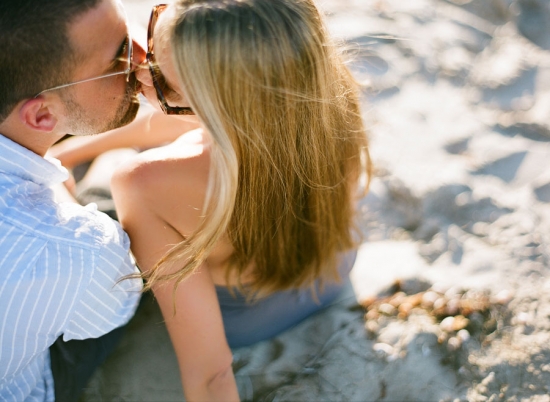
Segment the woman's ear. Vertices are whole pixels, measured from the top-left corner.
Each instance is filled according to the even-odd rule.
[[[26,101],[20,106],[19,117],[23,124],[37,131],[52,132],[55,128],[58,122],[56,117],[48,105],[44,101],[42,97],[33,98]]]

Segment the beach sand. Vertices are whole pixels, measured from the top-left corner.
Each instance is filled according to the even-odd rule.
[[[234,350],[234,368],[242,400],[261,401],[550,401],[550,286],[549,273],[550,174],[550,0],[319,0],[319,5],[326,13],[330,31],[347,44],[354,56],[351,69],[364,87],[363,111],[371,142],[371,153],[376,170],[369,194],[361,201],[361,227],[365,237],[352,273],[352,284],[337,303],[272,340]],[[146,297],[117,351],[96,374],[85,394],[84,401],[181,401],[183,397],[176,360],[159,312],[151,297]],[[136,35],[144,34],[152,2],[148,0],[124,0],[130,19],[136,26]]]

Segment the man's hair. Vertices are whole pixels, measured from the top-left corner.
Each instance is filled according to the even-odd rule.
[[[96,6],[102,0],[0,0],[0,123],[8,116],[18,102],[32,97],[43,90],[62,84],[70,77],[74,66],[73,59],[73,54],[67,33],[69,24],[79,15]]]

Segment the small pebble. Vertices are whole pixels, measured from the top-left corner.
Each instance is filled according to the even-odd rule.
[[[379,313],[386,315],[391,316],[396,314],[397,310],[392,304],[386,303],[382,303],[378,308]]]
[[[458,313],[460,309],[460,300],[456,298],[452,298],[447,301],[446,306],[446,313],[449,315],[454,315]]]
[[[440,326],[441,330],[442,330],[446,332],[452,332],[454,327],[454,325],[455,317],[451,316],[445,318],[441,321]]]
[[[398,306],[398,311],[400,315],[405,315],[403,316],[407,317],[414,306],[410,303],[409,302],[405,302]]]
[[[394,350],[391,345],[384,343],[377,343],[373,345],[373,349],[378,355],[387,356],[392,355]]]
[[[529,320],[529,314],[525,312],[521,312],[516,315],[516,323],[522,325],[526,324]]]
[[[365,326],[368,332],[373,333],[373,334],[378,332],[379,328],[379,324],[375,321],[371,320],[368,320]]]
[[[434,303],[439,297],[439,296],[436,292],[430,291],[426,291],[422,297],[421,303],[422,307],[427,308],[432,308]]]
[[[461,315],[456,315],[453,324],[453,331],[459,331],[467,327],[469,323],[469,320],[463,316]]]
[[[513,297],[513,296],[512,292],[506,289],[500,291],[496,294],[494,298],[494,302],[499,304],[504,305],[511,301]]]
[[[379,318],[379,313],[377,309],[371,309],[373,310],[369,310],[365,315],[365,318],[368,320],[375,320]]]
[[[403,292],[398,292],[393,296],[389,302],[392,306],[396,307],[396,308],[403,303],[404,303],[407,297],[405,293]]]
[[[462,343],[462,341],[457,337],[452,337],[448,339],[447,346],[450,351],[454,351],[459,349],[461,347]]]
[[[461,291],[462,290],[458,287],[452,287],[445,292],[445,296],[449,299],[460,297]]]
[[[435,310],[441,309],[445,307],[447,303],[447,300],[443,297],[439,297],[438,300],[437,298],[433,304],[434,311]]]
[[[469,331],[465,329],[460,329],[462,330],[458,331],[457,336],[462,342],[466,342],[470,339],[470,335]]]

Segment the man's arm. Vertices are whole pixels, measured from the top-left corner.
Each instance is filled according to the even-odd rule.
[[[87,219],[90,223],[80,230],[94,237],[84,240],[95,243],[94,247],[82,255],[72,253],[73,266],[80,265],[82,270],[89,279],[85,283],[84,287],[71,290],[78,293],[78,297],[63,332],[65,340],[74,339],[82,339],[101,336],[127,323],[134,314],[141,296],[142,282],[134,261],[129,252],[129,239],[118,223],[104,214],[89,207],[83,207],[87,210],[80,220]]]

